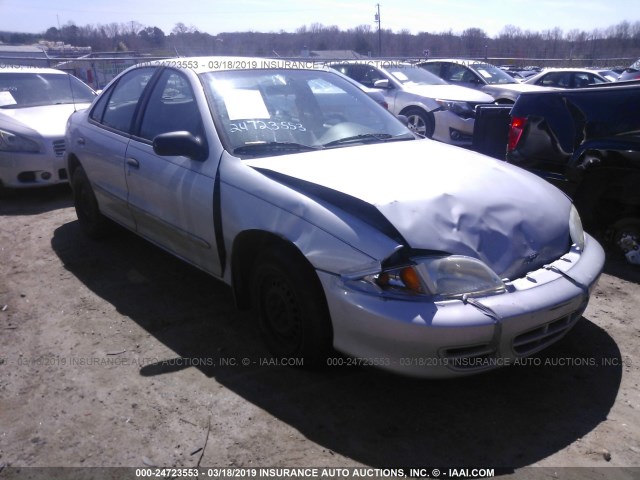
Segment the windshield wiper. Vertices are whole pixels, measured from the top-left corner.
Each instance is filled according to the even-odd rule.
[[[269,142],[264,142],[248,143],[233,150],[233,154],[255,154],[265,152],[274,152],[281,153],[300,152],[318,150],[322,148],[320,147],[290,142],[281,142],[271,141]]]
[[[375,141],[382,142],[402,140],[409,140],[416,139],[412,136],[402,136],[394,137],[393,135],[386,133],[370,133],[366,134],[361,134],[347,137],[326,143],[321,146],[325,147],[329,147],[347,143],[364,142],[371,142]]]

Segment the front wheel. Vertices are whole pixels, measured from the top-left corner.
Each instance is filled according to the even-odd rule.
[[[72,186],[74,205],[80,226],[85,234],[92,239],[99,239],[104,237],[108,232],[111,225],[109,220],[103,216],[99,209],[97,201],[91,184],[83,168],[79,167],[74,172],[72,178]]]
[[[258,315],[261,335],[272,354],[278,358],[300,358],[306,367],[321,366],[331,348],[332,332],[328,311],[321,285],[313,268],[303,260],[287,255],[280,251],[275,251],[264,256],[258,261],[253,271],[252,286],[252,301]]]
[[[435,127],[433,117],[432,115],[419,108],[411,108],[404,113],[408,120],[408,127],[416,134],[422,137],[432,138]]]
[[[612,233],[612,244],[619,248],[629,262],[636,265],[640,265],[640,219],[634,218],[626,218],[617,222],[611,227]]]

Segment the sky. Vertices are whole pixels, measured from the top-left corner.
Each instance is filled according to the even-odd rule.
[[[264,32],[294,31],[300,27],[318,23],[328,26],[335,25],[344,30],[366,24],[375,29],[376,0],[313,0],[103,0],[0,0],[0,31],[41,33],[52,27],[63,26],[70,22],[79,26],[129,22],[134,21],[146,26],[157,26],[168,35],[178,22],[213,35],[223,32],[249,31]],[[565,32],[575,29],[589,31],[606,28],[626,20],[632,23],[640,20],[640,0],[386,0],[380,0],[381,27],[396,32],[406,29],[415,34],[422,31],[436,33],[451,30],[457,34],[468,28],[480,28],[490,36],[497,36],[506,24],[537,32],[559,27]]]

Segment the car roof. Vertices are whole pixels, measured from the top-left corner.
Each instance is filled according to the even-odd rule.
[[[379,68],[385,68],[392,67],[400,65],[410,67],[414,66],[415,64],[401,60],[396,60],[390,59],[385,60],[379,59],[351,59],[349,60],[343,60],[327,61],[326,64],[332,67],[342,65],[349,65],[353,64],[360,65],[368,65],[373,66]]]
[[[579,68],[563,67],[550,67],[552,68],[548,68],[544,69],[541,73],[556,72],[569,72],[590,73],[597,73],[597,71],[602,69]]]
[[[429,59],[418,63],[425,63],[444,62],[462,64],[467,66],[470,65],[483,64],[490,65],[494,65],[482,60],[467,59],[443,58],[439,59]]]
[[[45,74],[54,74],[67,75],[68,73],[60,70],[49,68],[39,67],[23,66],[18,65],[14,66],[3,66],[0,70],[0,74],[5,73],[22,73]]]
[[[324,61],[316,61],[312,59],[303,58],[291,60],[287,59],[277,58],[242,57],[226,56],[210,56],[206,57],[178,57],[139,63],[131,68],[138,68],[146,66],[159,66],[174,67],[193,70],[196,74],[220,71],[245,70],[274,69],[315,70],[321,70],[328,71],[329,69]]]

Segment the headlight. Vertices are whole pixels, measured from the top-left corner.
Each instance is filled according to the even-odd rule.
[[[571,207],[569,219],[569,227],[570,235],[572,243],[576,245],[580,250],[584,250],[585,241],[585,237],[583,228],[581,220],[577,210],[572,203]]]
[[[451,297],[466,295],[472,296],[499,293],[505,291],[504,283],[490,268],[481,261],[471,257],[456,255],[447,256],[416,258],[412,264],[383,270],[382,272],[364,277],[363,281],[376,286],[383,291],[391,294]]]
[[[21,152],[40,152],[40,145],[36,142],[25,137],[8,132],[9,131],[0,130],[0,151]]]
[[[438,99],[434,100],[439,104],[442,109],[448,110],[464,118],[469,118],[473,116],[474,112],[470,106],[467,102]]]

